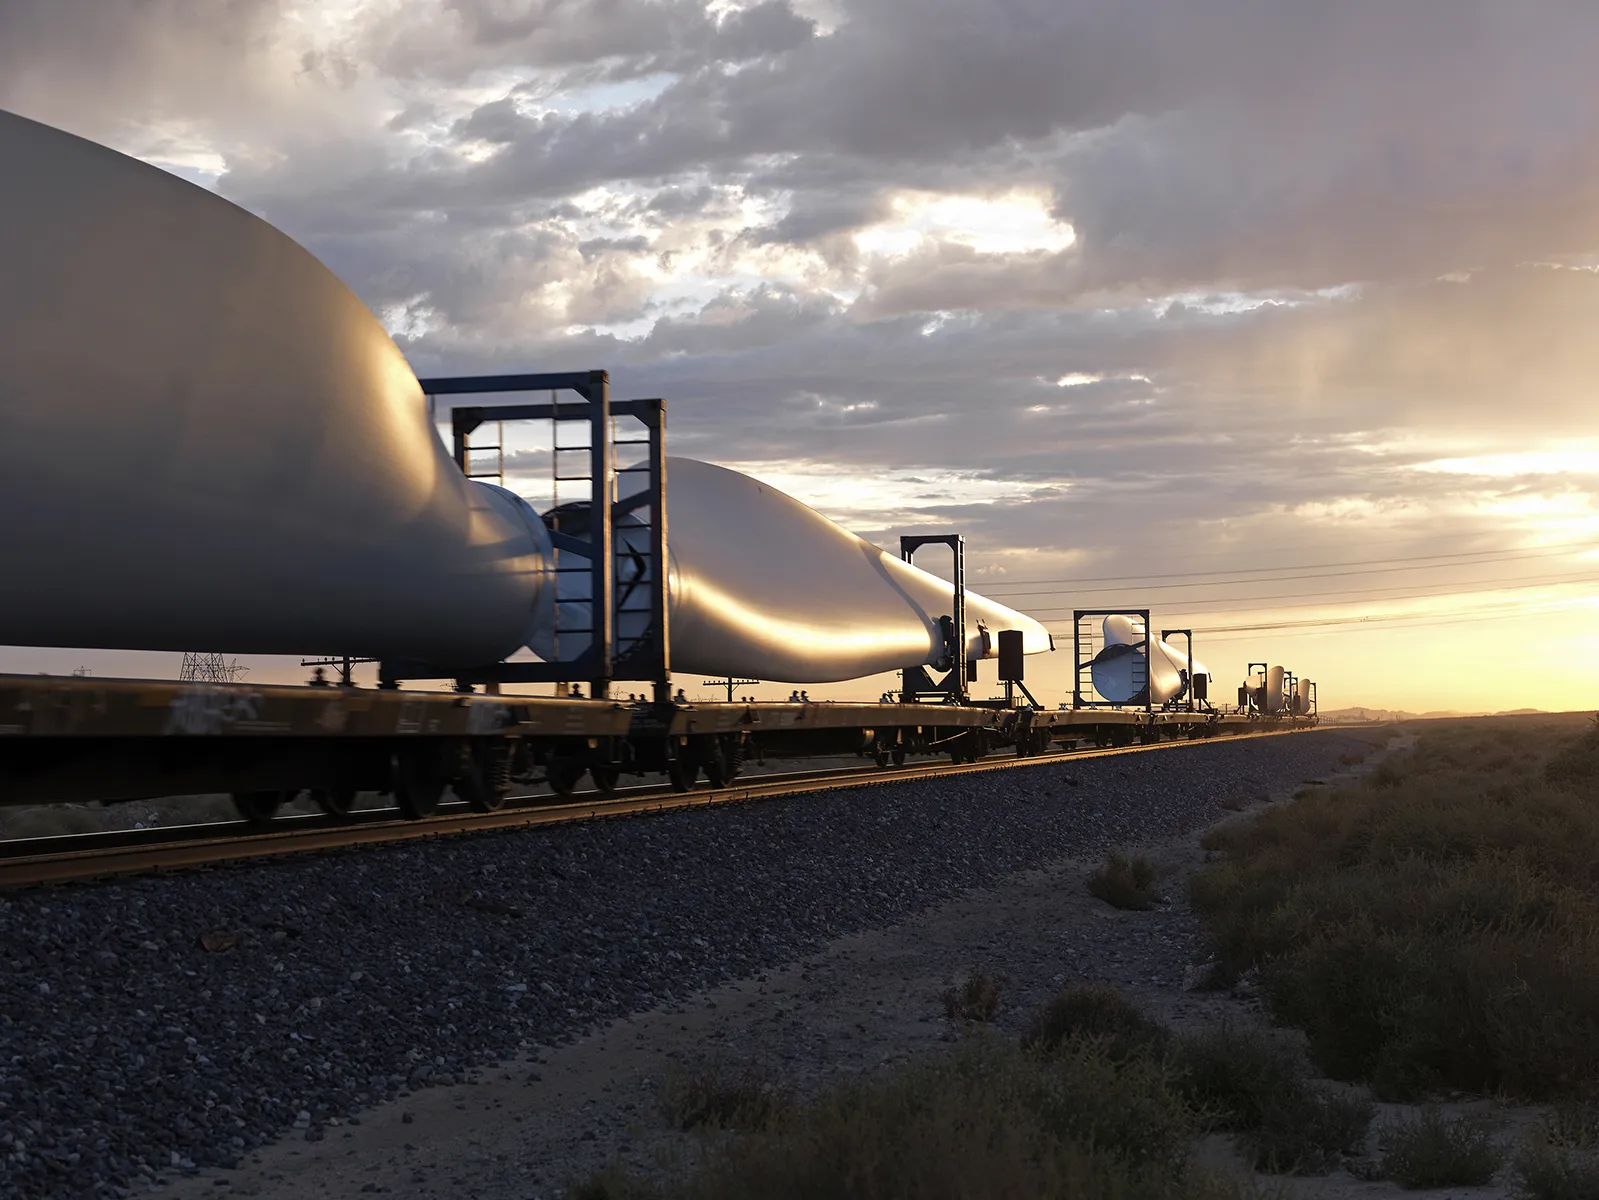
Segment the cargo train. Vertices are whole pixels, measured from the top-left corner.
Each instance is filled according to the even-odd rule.
[[[708,463],[665,456],[662,401],[611,401],[605,372],[419,381],[379,321],[328,269],[286,235],[217,195],[105,147],[0,111],[0,447],[0,644],[316,655],[379,661],[382,689],[187,687],[130,681],[0,679],[0,803],[231,790],[255,818],[307,787],[336,815],[359,789],[391,790],[411,816],[430,812],[447,786],[478,807],[497,806],[515,777],[537,771],[561,794],[587,774],[605,790],[625,771],[665,770],[677,786],[731,780],[750,745],[846,748],[889,762],[919,751],[971,758],[1000,743],[1030,754],[1053,742],[1202,732],[1273,717],[1310,720],[1311,690],[1282,702],[1282,676],[1267,674],[1240,712],[1223,714],[1205,702],[1202,667],[1128,618],[1107,619],[1090,675],[1106,708],[1087,712],[971,703],[965,689],[973,662],[1000,657],[1007,684],[1023,688],[1021,657],[1054,649],[1048,630],[1028,616],[966,589],[959,537],[906,539],[898,556],[877,548],[764,482]],[[516,411],[586,427],[587,499],[541,514],[508,488],[470,477],[470,431],[513,408],[456,403],[454,456],[441,446],[428,397],[565,389],[580,397]],[[672,702],[670,672],[806,684],[904,671],[902,691],[883,705],[685,705]],[[589,681],[587,698],[495,695],[507,683]],[[617,465],[616,419],[630,415],[647,427],[638,463]],[[929,541],[953,549],[952,581],[919,568],[911,559]],[[641,679],[653,689],[648,704],[611,703],[612,684]],[[455,693],[401,690],[417,679],[453,679]]]

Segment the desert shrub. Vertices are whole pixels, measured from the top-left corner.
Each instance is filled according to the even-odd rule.
[[[1273,1173],[1323,1174],[1335,1167],[1341,1154],[1357,1152],[1363,1145],[1375,1111],[1372,1102],[1363,1096],[1306,1082],[1284,1095],[1264,1110],[1260,1126],[1239,1135],[1240,1148],[1249,1153],[1256,1168]]]
[[[1405,776],[1404,770],[1400,763],[1393,756],[1379,763],[1366,778],[1371,786],[1379,788],[1389,788],[1398,786],[1403,780]]]
[[[1599,1083],[1599,807],[1572,788],[1548,784],[1539,767],[1570,732],[1568,725],[1517,725],[1515,746],[1537,752],[1532,767],[1479,727],[1448,725],[1424,733],[1398,775],[1316,793],[1248,821],[1213,831],[1207,843],[1225,857],[1196,874],[1189,892],[1206,921],[1221,978],[1258,968],[1263,997],[1277,1017],[1305,1029],[1313,1062],[1333,1077],[1368,1080],[1381,1095],[1404,1098],[1438,1086],[1511,1092],[1539,1099]]]
[[[940,996],[948,1019],[984,1023],[991,1021],[998,1011],[1005,980],[1003,976],[991,976],[973,968],[963,984],[946,989]]]
[[[771,1133],[716,1140],[681,1175],[664,1179],[634,1179],[613,1169],[575,1185],[567,1195],[584,1200],[725,1200],[758,1196],[772,1200],[818,1200],[852,1196],[886,1200],[948,1200],[979,1195],[1001,1200],[1081,1194],[1103,1200],[1245,1200],[1241,1185],[1200,1173],[1188,1161],[1195,1121],[1163,1064],[1148,1058],[1115,1063],[1093,1042],[1082,1042],[1046,1060],[984,1038],[942,1058],[911,1065],[888,1075],[851,1081],[803,1106]]]
[[[1516,1186],[1516,1194],[1524,1200],[1599,1200],[1599,1102],[1590,1096],[1572,1098],[1556,1105],[1543,1120],[1541,1134],[1525,1141],[1512,1160],[1511,1174]]]
[[[1382,1172],[1407,1189],[1488,1184],[1503,1163],[1503,1154],[1494,1141],[1490,1126],[1478,1117],[1448,1117],[1435,1107],[1425,1108],[1414,1118],[1401,1120],[1383,1129],[1378,1137],[1382,1152]]]
[[[1512,1175],[1516,1184],[1516,1194],[1524,1200],[1599,1200],[1599,1151],[1589,1148],[1558,1146],[1545,1143],[1531,1143],[1521,1148],[1512,1160]]]
[[[692,1069],[674,1073],[665,1080],[660,1093],[660,1110],[671,1125],[685,1131],[701,1127],[745,1130],[766,1128],[781,1116],[791,1103],[789,1093],[763,1065],[751,1062],[737,1064],[713,1061]]]
[[[1116,989],[1097,985],[1075,985],[1065,988],[1034,1016],[1023,1038],[1023,1047],[1036,1053],[1050,1053],[1073,1041],[1091,1039],[1099,1042],[1105,1054],[1114,1061],[1122,1061],[1138,1055],[1160,1055],[1170,1041],[1167,1030]]]
[[[1562,746],[1547,762],[1544,769],[1545,778],[1552,783],[1570,785],[1592,785],[1599,780],[1599,716],[1595,716],[1590,728],[1579,737]]]
[[[1239,1147],[1258,1168],[1275,1173],[1317,1174],[1332,1168],[1341,1153],[1356,1150],[1364,1140],[1374,1109],[1365,1097],[1333,1091],[1311,1081],[1304,1058],[1284,1039],[1267,1032],[1224,1026],[1177,1036],[1174,1060],[1178,1087],[1212,1127],[1236,1131]]]
[[[1156,869],[1146,857],[1140,855],[1129,858],[1113,850],[1107,854],[1104,864],[1089,877],[1087,886],[1090,893],[1117,908],[1131,910],[1147,910],[1154,907],[1158,899],[1154,886],[1157,878]]]
[[[1177,1086],[1169,1065],[1154,1056],[1140,1055],[1116,1059],[1105,1044],[1090,1040],[1077,1040],[1060,1045],[1038,1072],[1029,1106],[1053,1135],[1092,1145],[1133,1166],[1175,1176],[1186,1163],[1198,1125],[1197,1116]]]
[[[1541,1122],[1545,1139],[1551,1144],[1561,1146],[1599,1148],[1599,1100],[1591,1095],[1570,1097],[1552,1106]]]
[[[1206,1115],[1212,1127],[1239,1130],[1259,1129],[1267,1110],[1300,1091],[1306,1083],[1307,1067],[1297,1052],[1284,1040],[1265,1032],[1226,1025],[1177,1035],[1175,1042],[1176,1082],[1195,1109]]]

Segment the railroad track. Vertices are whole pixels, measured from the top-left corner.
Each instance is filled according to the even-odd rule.
[[[322,816],[283,817],[266,830],[235,822],[0,841],[0,890],[178,870],[281,856],[422,840],[606,818],[644,815],[797,794],[1027,768],[1102,757],[1170,751],[1203,742],[1176,741],[1107,749],[1057,751],[1025,758],[994,755],[972,764],[934,764],[881,768],[870,766],[750,776],[727,787],[679,793],[664,787],[645,786],[623,789],[609,797],[594,793],[559,802],[528,795],[508,797],[508,807],[489,814],[454,805],[421,821],[393,817],[394,809],[361,810],[337,824]],[[1285,730],[1236,735],[1240,740],[1289,736],[1308,730]]]

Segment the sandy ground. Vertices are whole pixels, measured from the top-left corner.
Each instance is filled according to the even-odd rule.
[[[420,1091],[344,1124],[293,1136],[250,1157],[239,1169],[175,1181],[163,1194],[175,1196],[338,1197],[363,1195],[528,1200],[561,1196],[568,1181],[617,1159],[642,1166],[692,1155],[696,1141],[668,1129],[658,1107],[662,1082],[684,1068],[712,1061],[760,1064],[802,1089],[937,1051],[961,1036],[944,1018],[939,994],[974,967],[1007,977],[1004,1005],[997,1021],[1001,1036],[1015,1032],[1033,1010],[1066,981],[1100,980],[1117,985],[1174,1025],[1264,1020],[1249,997],[1184,990],[1188,964],[1200,947],[1197,924],[1182,898],[1187,874],[1205,860],[1196,836],[1142,848],[1162,867],[1169,904],[1151,913],[1120,912],[1088,896],[1082,883],[1094,863],[1067,860],[939,907],[895,927],[842,939],[805,961],[716,989],[679,1004],[622,1020],[586,1038],[480,1074],[463,1086]],[[1397,1195],[1499,1198],[1511,1195],[1502,1185],[1403,1193],[1392,1183],[1363,1181],[1342,1173],[1290,1182],[1290,1195],[1338,1200]],[[1203,1159],[1236,1168],[1226,1139],[1213,1136],[1201,1147]],[[1511,1136],[1534,1117],[1529,1110],[1494,1110]],[[1454,1108],[1493,1109],[1489,1101]]]

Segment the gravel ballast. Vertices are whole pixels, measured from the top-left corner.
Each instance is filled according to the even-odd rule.
[[[502,834],[0,898],[0,1043],[0,1197],[130,1195],[202,1165],[227,1166],[277,1136],[319,1139],[327,1125],[415,1088],[458,1083],[485,1065],[573,1037],[597,1024],[801,957],[842,934],[880,927],[1017,870],[1190,831],[1216,821],[1228,798],[1286,788],[1333,770],[1339,756],[1370,745],[1333,729],[1277,738],[1209,741],[1157,751],[577,826]]]

